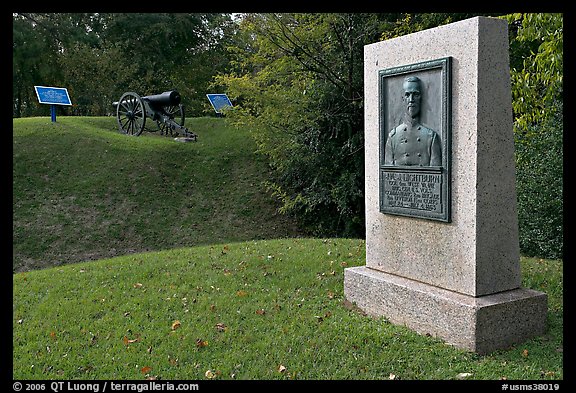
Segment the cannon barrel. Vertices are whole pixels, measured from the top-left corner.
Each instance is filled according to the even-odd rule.
[[[167,91],[160,94],[153,95],[142,97],[142,99],[146,100],[151,104],[155,106],[172,106],[179,105],[181,101],[181,97],[178,91],[174,90],[170,91]]]

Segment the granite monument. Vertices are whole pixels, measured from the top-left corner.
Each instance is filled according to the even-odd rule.
[[[366,265],[344,269],[344,296],[371,316],[384,316],[392,323],[405,325],[419,333],[435,336],[456,347],[483,354],[502,349],[544,333],[546,329],[547,297],[545,293],[521,287],[519,246],[507,22],[499,18],[476,17],[364,46],[365,124]]]

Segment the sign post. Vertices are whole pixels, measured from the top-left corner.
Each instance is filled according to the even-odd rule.
[[[66,88],[52,87],[38,86],[34,86],[38,99],[39,103],[44,104],[51,104],[51,121],[56,123],[56,105],[66,105],[71,106],[72,104],[68,92]]]
[[[215,111],[218,115],[218,116],[222,116],[222,109],[225,107],[231,107],[233,106],[230,100],[227,96],[226,94],[207,94],[207,98],[208,98]]]

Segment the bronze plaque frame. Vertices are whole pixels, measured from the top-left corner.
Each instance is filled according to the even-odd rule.
[[[380,213],[391,214],[447,222],[451,222],[451,74],[452,57],[447,57],[429,61],[386,69],[379,71],[379,149],[380,153],[379,194]],[[416,76],[420,81],[421,101],[418,119],[423,128],[440,139],[441,158],[440,165],[435,164],[413,165],[394,164],[386,163],[386,140],[397,133],[392,130],[403,131],[403,84],[406,77]]]

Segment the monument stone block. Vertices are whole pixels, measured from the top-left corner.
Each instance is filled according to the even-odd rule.
[[[422,333],[436,335],[457,346],[479,352],[487,352],[542,333],[546,325],[547,298],[543,293],[521,288],[518,229],[507,22],[498,18],[477,17],[364,46],[365,120],[366,266],[345,269],[345,296],[372,315],[382,315]],[[514,322],[517,316],[525,323]],[[527,322],[523,315],[531,315]]]

